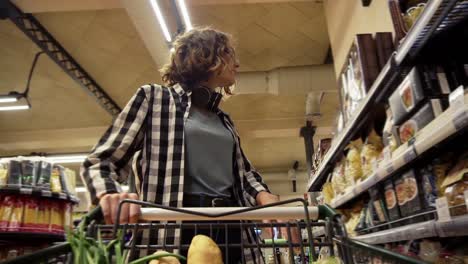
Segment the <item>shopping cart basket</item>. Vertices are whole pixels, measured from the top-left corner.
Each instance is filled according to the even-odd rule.
[[[236,243],[229,243],[229,236],[225,238],[226,243],[218,244],[220,248],[238,247],[242,250],[252,248],[261,251],[266,263],[313,263],[323,251],[332,256],[337,256],[344,263],[426,263],[418,260],[348,238],[343,224],[340,215],[327,206],[309,207],[306,201],[299,199],[292,199],[263,206],[244,208],[224,208],[220,207],[210,208],[173,208],[141,201],[123,200],[119,207],[119,214],[124,203],[133,203],[142,205],[140,220],[149,222],[134,224],[122,224],[108,225],[98,224],[98,220],[102,220],[99,207],[83,218],[87,225],[87,235],[92,238],[109,235],[114,239],[119,234],[124,235],[120,242],[122,247],[133,252],[145,251],[152,252],[159,250],[171,251],[187,249],[190,245],[179,243],[167,244],[163,238],[163,244],[138,243],[136,239],[128,239],[130,235],[134,235],[146,230],[162,230],[165,235],[170,229],[193,228],[196,234],[202,232],[212,234],[213,230],[235,228],[257,232],[256,240],[249,243],[244,242]],[[2,262],[2,264],[39,263],[73,263],[70,244],[66,242],[33,253]],[[265,239],[258,233],[268,228],[272,233],[280,229],[287,232],[287,237],[292,237],[293,232],[301,235],[300,241],[294,242],[276,237]],[[313,227],[322,229],[321,236],[314,236]],[[299,202],[303,205],[298,207],[284,207],[284,205]],[[266,219],[285,220],[276,222],[262,223]],[[230,264],[229,256],[224,255],[224,263]],[[243,257],[241,263],[247,263]],[[218,222],[230,220],[234,222]],[[198,221],[188,223],[185,221]]]

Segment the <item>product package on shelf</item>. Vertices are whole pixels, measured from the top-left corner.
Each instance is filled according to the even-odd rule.
[[[400,144],[403,144],[415,137],[418,132],[443,112],[444,108],[441,99],[432,99],[420,108],[415,114],[402,124],[399,128],[399,136]]]
[[[406,208],[404,216],[407,216],[412,215],[422,210],[423,209],[421,199],[421,193],[419,189],[419,185],[414,170],[409,170],[402,175],[402,179],[404,180],[404,185],[406,196]]]
[[[25,195],[0,195],[0,232],[20,232],[63,235],[66,229],[72,227],[72,206],[70,202],[63,200],[59,200],[47,199]]]
[[[442,187],[445,188],[445,195],[451,208],[449,213],[453,216],[467,214],[467,207],[465,203],[465,193],[468,189],[468,152],[465,152],[458,160],[454,167],[450,170],[447,176],[442,184]]]
[[[403,175],[399,175],[395,177],[394,178],[394,182],[395,190],[397,198],[398,205],[401,216],[408,216],[407,195],[405,181],[402,176]]]
[[[357,34],[347,57],[342,71],[340,75],[340,93],[343,115],[345,123],[352,117],[360,102],[364,99],[372,84],[380,71],[378,63],[376,47],[372,34]]]
[[[370,207],[372,223],[374,226],[377,225],[384,223],[388,221],[388,215],[385,202],[385,198],[384,197],[381,189],[377,186],[375,187],[370,189],[369,193],[371,198],[370,197],[369,207]]]
[[[323,158],[329,149],[331,145],[331,138],[323,138],[325,139],[320,139],[318,145],[317,149],[314,154],[313,163],[313,174],[318,169]]]
[[[375,41],[376,45],[379,68],[382,69],[385,65],[391,56],[395,49],[394,46],[393,41],[393,37],[391,32],[377,32],[375,35]]]
[[[49,191],[53,193],[73,195],[76,195],[75,186],[76,188],[76,176],[74,172],[59,165],[54,165],[42,157],[18,157],[16,158],[12,158],[0,159],[0,189],[3,187],[23,189],[31,188],[38,191]]]
[[[344,169],[345,180],[348,186],[353,186],[356,182],[362,178],[362,167],[361,158],[360,154],[362,149],[363,144],[361,138],[359,138],[350,142],[346,149],[347,153],[346,154],[345,171]]]
[[[374,129],[372,129],[367,138],[363,146],[360,154],[361,158],[362,170],[362,178],[364,179],[371,175],[375,170],[376,172],[378,158],[382,151],[383,147],[382,138],[376,133]]]
[[[382,135],[382,142],[384,146],[382,151],[379,160],[388,160],[391,158],[393,151],[395,151],[399,145],[398,142],[399,142],[398,137],[398,131],[397,127],[393,125],[393,115],[389,107],[386,111],[386,115],[387,115],[385,123],[383,128]]]
[[[368,227],[368,214],[369,212],[368,207],[368,203],[365,203],[360,213],[359,220],[357,225],[354,231],[356,232],[356,234],[360,235],[365,233],[366,232],[362,231]]]
[[[346,181],[345,174],[345,159],[343,156],[335,165],[334,169],[332,173],[332,180],[331,178],[332,187],[334,191],[335,197],[343,193],[348,185]]]
[[[388,214],[389,221],[393,221],[399,219],[401,215],[400,216],[400,211],[398,205],[397,197],[394,185],[392,180],[386,180],[384,184],[384,188],[385,202]]]
[[[400,125],[412,114],[419,110],[420,106],[422,105],[430,99],[436,98],[441,99],[445,99],[445,104],[450,90],[442,91],[434,67],[425,65],[420,65],[413,68],[408,75],[397,88],[389,98],[389,103],[393,116],[394,125]]]
[[[396,35],[397,40],[400,41],[404,38],[410,29],[414,24],[424,9],[424,8],[428,0],[389,0],[389,6],[390,12]]]

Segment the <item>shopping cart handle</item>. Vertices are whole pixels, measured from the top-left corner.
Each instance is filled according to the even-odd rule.
[[[250,207],[202,207],[198,208],[176,208],[172,209],[158,208],[141,208],[141,212],[140,219],[148,221],[202,221],[225,220],[279,220],[306,219],[305,211],[303,207],[275,207],[257,208],[253,209]],[[313,220],[317,220],[319,211],[318,207],[308,207],[309,217]]]

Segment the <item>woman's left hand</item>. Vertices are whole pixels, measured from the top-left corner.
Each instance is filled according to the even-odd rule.
[[[261,192],[257,194],[256,200],[258,205],[260,206],[278,202],[280,201],[278,196],[272,194],[268,192]],[[283,238],[288,239],[290,242],[295,243],[300,243],[301,239],[300,233],[298,229],[296,228],[290,228],[291,238],[290,240],[288,235],[287,228],[281,228],[281,233]],[[285,221],[281,220],[274,220],[279,223],[283,223]],[[267,228],[269,234],[270,228]],[[267,220],[263,222],[271,222]]]

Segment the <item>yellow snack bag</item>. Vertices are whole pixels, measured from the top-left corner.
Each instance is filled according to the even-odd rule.
[[[378,136],[376,132],[372,129],[362,149],[360,154],[361,158],[362,170],[362,178],[364,179],[368,177],[374,170],[376,166],[377,160],[383,148],[383,143],[381,137]]]
[[[362,167],[360,154],[362,147],[362,141],[359,137],[359,139],[350,142],[346,149],[348,150],[346,155],[345,170],[345,179],[348,185],[354,185],[357,180],[361,179],[362,175]]]

